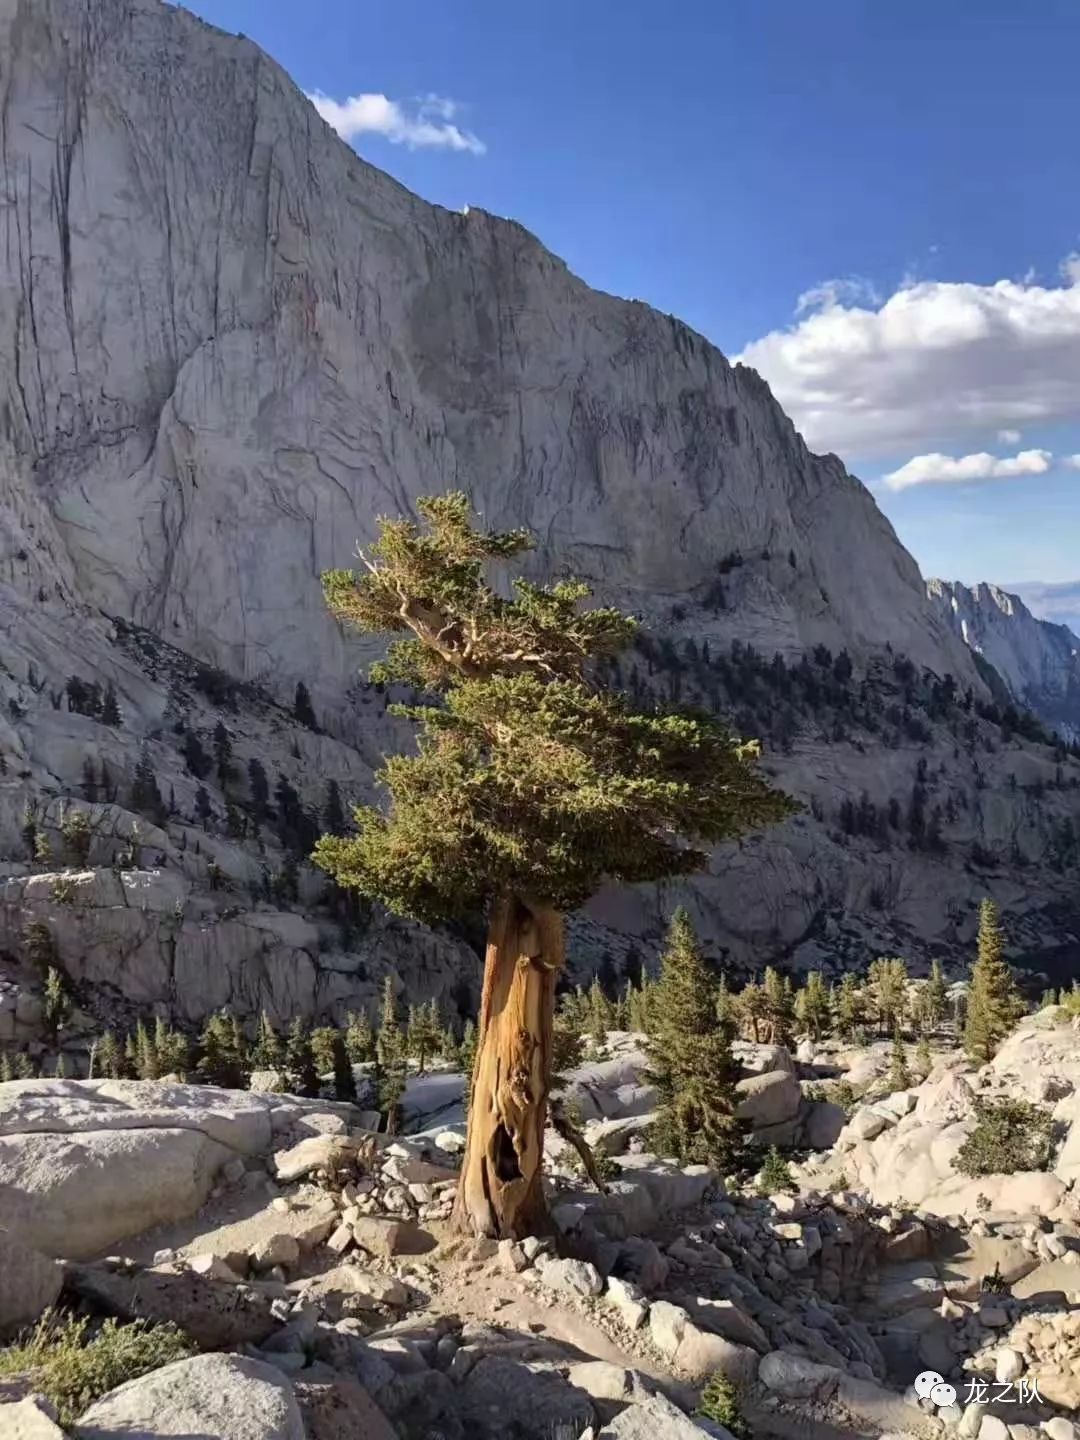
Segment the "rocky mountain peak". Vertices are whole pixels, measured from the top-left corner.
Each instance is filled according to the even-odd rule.
[[[1035,617],[1020,596],[985,582],[971,586],[932,578],[927,583],[927,593],[960,637],[999,674],[1014,701],[1030,709],[1067,739],[1080,737],[1080,640],[1068,627]]]
[[[11,997],[34,980],[19,957],[27,919],[47,917],[63,963],[92,1006],[155,1005],[195,1025],[210,1007],[328,1014],[371,999],[388,966],[417,998],[475,980],[476,956],[466,937],[399,930],[379,915],[347,914],[305,862],[307,838],[324,823],[331,781],[346,806],[372,796],[372,770],[403,735],[358,671],[378,649],[345,636],[326,613],[317,578],[372,536],[378,514],[408,512],[417,495],[463,486],[492,526],[534,530],[536,573],[579,572],[601,596],[642,614],[650,633],[611,680],[645,694],[720,706],[743,733],[763,736],[768,770],[807,807],[785,826],[718,854],[712,871],[690,885],[605,894],[577,920],[571,958],[580,971],[654,945],[675,902],[686,900],[716,960],[841,967],[874,952],[960,956],[973,933],[976,901],[990,888],[1002,899],[1018,954],[1070,943],[1076,773],[1037,727],[1002,727],[981,663],[867,491],[834,456],[812,455],[761,379],[669,315],[592,290],[517,223],[430,205],[354,154],[259,47],[156,0],[0,0],[0,779],[0,930]],[[65,817],[86,808],[94,837],[77,882],[63,882]],[[33,1007],[2,1001],[0,1040],[33,1033]],[[314,699],[315,728],[293,706],[298,681]],[[122,719],[106,724],[97,701],[112,685]],[[228,733],[232,759],[213,761],[217,726]]]

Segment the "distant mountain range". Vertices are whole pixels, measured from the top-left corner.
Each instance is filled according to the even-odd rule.
[[[1028,596],[1037,591],[1043,598],[1033,602],[1045,612],[1072,605],[1071,621],[1075,627],[1038,617],[1020,595],[985,582],[971,586],[932,578],[927,583],[927,593],[960,638],[997,671],[1014,699],[1067,739],[1080,739],[1080,635],[1080,584],[1052,586],[1029,585],[1022,587]]]
[[[1026,582],[1006,587],[1011,591],[1019,595],[1026,603],[1034,615],[1043,620],[1068,627],[1080,638],[1080,580],[1051,584]]]
[[[1080,731],[1074,636],[995,587],[926,582],[868,491],[835,457],[811,454],[761,378],[668,315],[591,290],[521,226],[474,209],[460,214],[425,203],[345,146],[281,69],[254,45],[156,0],[0,0],[0,147],[4,185],[0,253],[0,1007],[40,979],[22,950],[28,917],[46,921],[80,1005],[100,1018],[134,1005],[196,1027],[223,1005],[251,1027],[264,1009],[278,1025],[373,1005],[391,971],[412,1003],[476,990],[480,962],[467,930],[425,929],[344,901],[307,862],[313,836],[352,804],[373,802],[381,757],[410,743],[381,691],[357,677],[382,646],[343,634],[323,604],[319,571],[349,564],[381,514],[410,514],[418,496],[463,485],[488,524],[537,534],[531,579],[573,572],[643,621],[643,635],[609,677],[637,698],[707,705],[763,744],[763,764],[804,807],[784,824],[718,848],[708,870],[684,882],[604,891],[572,921],[574,972],[653,960],[675,904],[687,904],[709,956],[749,971],[770,963],[837,972],[882,954],[966,966],[983,897],[1001,901],[1012,954],[1031,964],[1080,936],[1080,757],[1059,754],[1020,705],[1061,730]],[[93,833],[85,884],[50,880],[30,856],[73,857],[63,828],[72,811],[86,811]]]

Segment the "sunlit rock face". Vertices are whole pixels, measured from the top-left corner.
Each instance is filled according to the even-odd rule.
[[[973,586],[933,579],[927,581],[927,592],[966,643],[995,667],[1015,701],[1027,707],[1066,738],[1080,738],[1080,639],[1067,626],[1036,618],[1019,596],[985,582]]]
[[[178,753],[187,729],[208,737],[223,716],[233,737],[235,803],[247,802],[247,762],[256,757],[316,811],[332,778],[347,802],[370,797],[372,769],[404,733],[356,673],[378,646],[342,634],[321,603],[319,572],[348,563],[381,514],[407,512],[418,495],[463,486],[492,526],[528,525],[538,537],[534,574],[576,571],[672,641],[724,654],[735,639],[793,663],[817,644],[850,654],[856,672],[897,655],[986,696],[973,653],[864,487],[833,457],[811,455],[757,373],[736,365],[675,319],[589,289],[522,227],[477,211],[451,213],[418,199],[342,144],[280,68],[255,46],[155,0],[0,0],[0,754],[0,855],[25,860],[20,821],[26,800],[41,807],[58,857],[64,805],[86,799],[85,764],[106,760],[112,788],[95,799],[100,842],[90,864],[109,866],[131,842],[130,782],[140,753],[147,753],[172,816],[160,832],[140,821],[133,871],[176,870],[184,885],[163,915],[83,887],[60,930],[98,985],[108,949],[123,944],[144,990],[192,1022],[214,1003],[339,1011],[393,965],[411,994],[452,992],[455,971],[475,982],[476,955],[464,939],[368,928],[364,947],[318,918],[319,883],[303,875],[297,899],[257,892],[283,861],[270,825],[255,839],[227,833],[225,792],[209,774],[210,820],[197,824],[198,783]],[[960,953],[986,882],[965,864],[974,840],[1034,859],[1065,812],[1020,816],[1009,776],[1052,777],[1050,753],[986,756],[976,777],[950,733],[886,748],[873,737],[795,735],[789,753],[766,753],[777,779],[809,803],[804,816],[722,854],[698,882],[602,896],[575,924],[573,962],[585,968],[634,944],[648,956],[676,900],[689,902],[709,950],[743,962],[861,963],[869,950]],[[908,805],[920,759],[927,760],[950,848],[943,858],[837,835],[836,810],[843,796]],[[1057,893],[1057,875],[1031,871],[999,897],[1015,911],[1018,944],[1053,942],[1042,912]],[[115,686],[124,722],[115,728],[72,711],[64,686],[71,675]],[[9,941],[50,896],[28,892],[15,865],[3,925]],[[247,683],[225,707],[191,680],[195,660]],[[288,709],[298,680],[311,690],[321,731],[297,728]]]

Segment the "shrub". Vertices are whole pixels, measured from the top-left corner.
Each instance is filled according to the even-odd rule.
[[[736,1389],[732,1382],[717,1371],[707,1383],[702,1392],[697,1413],[725,1428],[737,1440],[750,1440],[751,1432],[742,1417]]]
[[[56,1406],[60,1425],[70,1427],[87,1408],[107,1392],[150,1371],[195,1354],[195,1349],[182,1332],[171,1322],[153,1327],[140,1320],[124,1326],[110,1317],[89,1340],[86,1334],[90,1321],[85,1317],[60,1316],[50,1310],[13,1345],[0,1351],[0,1377],[30,1372],[35,1390],[43,1394]]]
[[[858,1102],[858,1095],[854,1086],[846,1079],[840,1079],[829,1086],[826,1093],[826,1098],[843,1109],[847,1117],[851,1117]]]
[[[768,1152],[758,1177],[757,1186],[759,1193],[766,1195],[794,1189],[795,1183],[787,1162],[781,1155],[776,1147],[772,1145]]]
[[[1009,1174],[1019,1171],[1037,1171],[1046,1169],[1053,1150],[1054,1128],[1052,1116],[1037,1106],[1022,1100],[975,1100],[977,1124],[956,1155],[956,1167],[961,1173],[974,1177],[993,1174]]]

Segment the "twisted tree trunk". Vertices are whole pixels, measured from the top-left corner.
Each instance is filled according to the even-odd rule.
[[[490,919],[469,1115],[467,1144],[453,1218],[455,1228],[477,1236],[518,1238],[543,1231],[548,1223],[542,1184],[542,1154],[551,1064],[553,1007],[556,978],[565,958],[563,915],[548,906],[513,896],[497,900]]]

